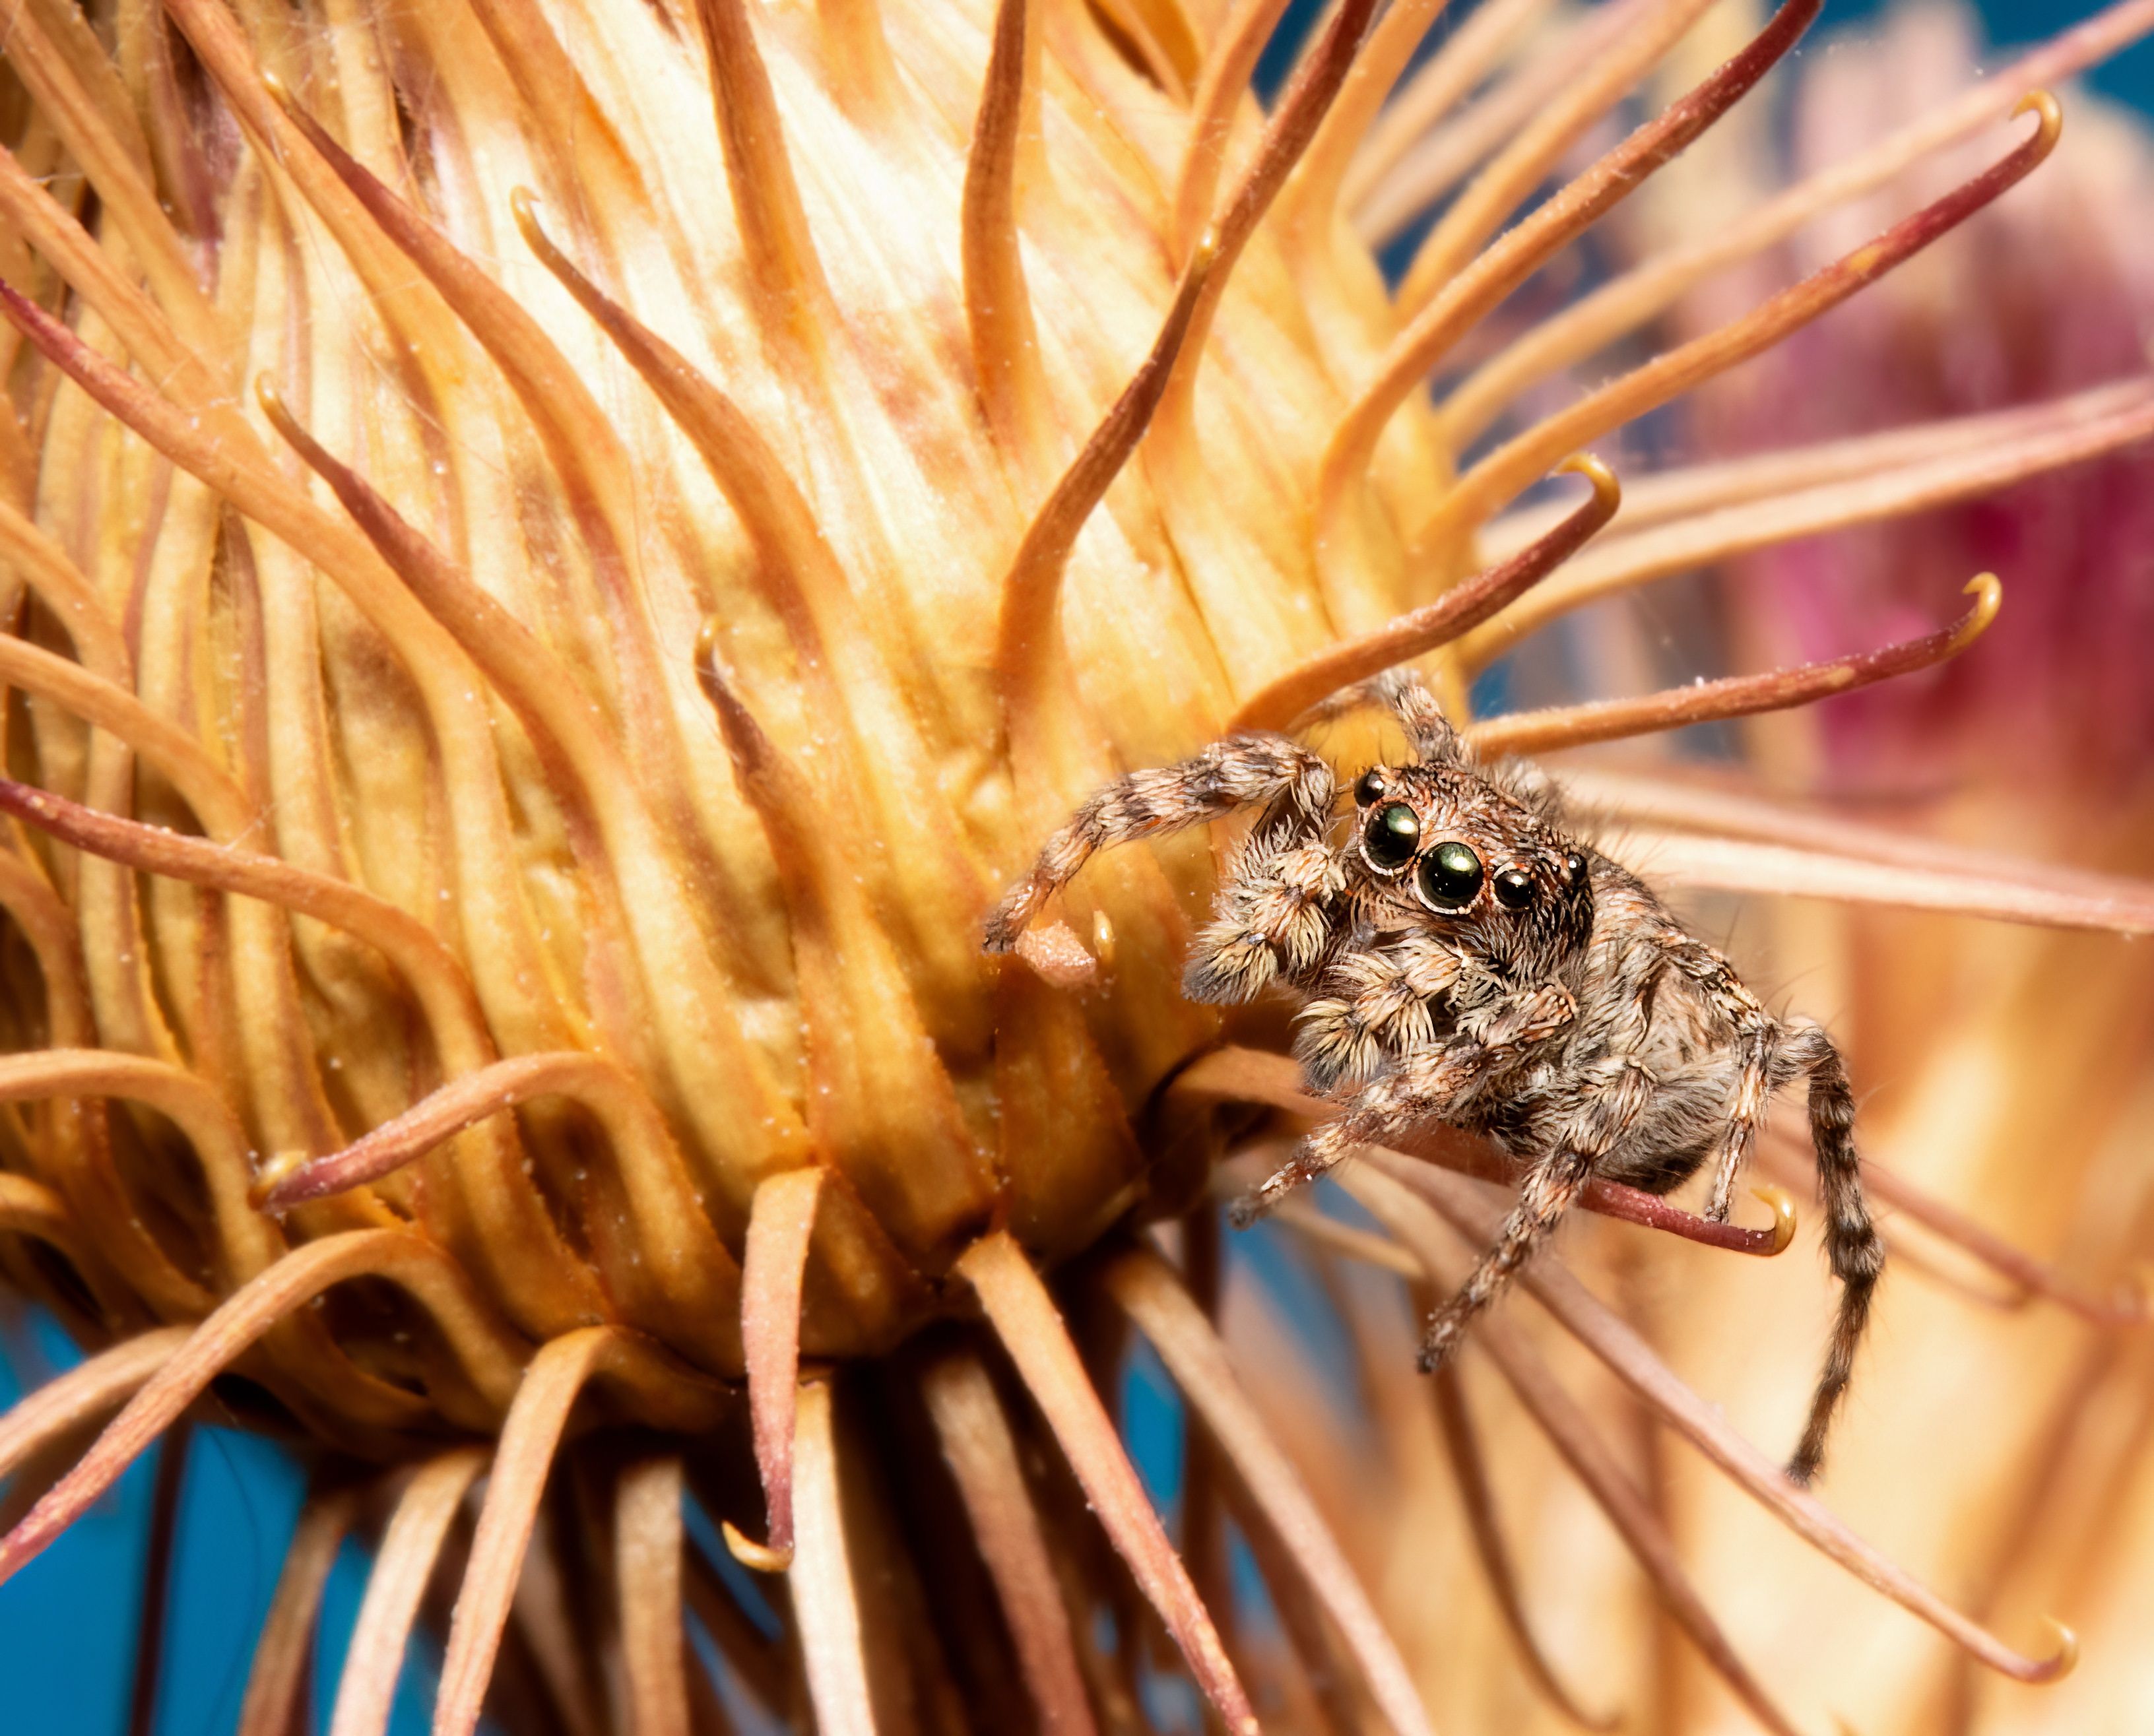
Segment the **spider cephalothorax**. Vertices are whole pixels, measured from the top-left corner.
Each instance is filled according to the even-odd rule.
[[[1195,999],[1238,1003],[1274,988],[1298,999],[1296,1053],[1312,1090],[1340,1105],[1237,1210],[1243,1223],[1363,1144],[1386,1142],[1432,1121],[1480,1133],[1522,1165],[1518,1204],[1467,1283],[1430,1322],[1422,1363],[1435,1368],[1594,1177],[1663,1194],[1710,1167],[1709,1215],[1722,1218],[1774,1090],[1806,1075],[1828,1252],[1843,1294],[1832,1343],[1790,1473],[1812,1476],[1864,1325],[1883,1253],[1865,1207],[1850,1134],[1853,1106],[1840,1056],[1819,1026],[1772,1018],[1719,953],[1689,936],[1646,885],[1606,855],[1565,835],[1555,790],[1529,766],[1478,763],[1416,680],[1394,676],[1345,692],[1319,716],[1376,702],[1391,708],[1414,753],[1409,764],[1369,768],[1355,780],[1351,824],[1341,820],[1332,768],[1312,750],[1281,734],[1233,735],[1175,767],[1136,773],[1096,794],[1049,843],[1034,868],[989,919],[988,946],[1003,950],[1097,848],[1200,824],[1253,805],[1263,810],[1217,893],[1213,921],[1198,936],[1185,982]]]

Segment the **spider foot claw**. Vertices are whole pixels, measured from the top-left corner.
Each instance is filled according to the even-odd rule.
[[[1245,1192],[1233,1200],[1228,1207],[1228,1217],[1230,1226],[1236,1230],[1248,1229],[1266,1215],[1274,1202],[1267,1198],[1262,1187]]]
[[[1431,1321],[1417,1356],[1417,1367],[1423,1375],[1432,1375],[1441,1370],[1454,1355],[1461,1338],[1462,1329],[1455,1320],[1441,1314]]]

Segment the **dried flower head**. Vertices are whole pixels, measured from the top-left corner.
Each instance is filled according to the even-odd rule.
[[[380,1539],[337,1707],[337,1736],[378,1731],[414,1624],[447,1629],[436,1728],[722,1728],[729,1714],[686,1652],[684,1609],[722,1655],[725,1693],[826,1733],[959,1723],[1142,1729],[1163,1640],[1232,1730],[1256,1728],[1251,1679],[1289,1723],[1427,1730],[1426,1693],[1219,1335],[1214,1192],[1309,1107],[1263,1017],[1228,1030],[1177,991],[1212,867],[1202,845],[1103,861],[1007,965],[978,951],[988,901],[1089,789],[1411,660],[1462,718],[1472,677],[1519,637],[1585,600],[1832,523],[1997,485],[1994,448],[1950,423],[1878,455],[1834,444],[1652,478],[1627,501],[1588,447],[1789,338],[2012,191],[2056,146],[2062,111],[2044,88],[2154,25],[2154,3],[2126,0],[1984,86],[1544,317],[1506,327],[1548,266],[1751,92],[1804,34],[1820,0],[1786,3],[1626,132],[1614,120],[1707,13],[1709,0],[1616,0],[1560,21],[1541,0],[1489,0],[1422,60],[1442,0],[1339,0],[1267,115],[1247,89],[1283,0],[472,0],[470,6],[23,0],[7,8],[0,251],[13,414],[0,418],[7,747],[0,1209],[10,1284],[55,1307],[96,1354],[0,1419],[0,1470],[14,1474],[0,1577],[18,1572],[162,1432],[213,1402],[301,1442],[317,1479],[249,1684],[248,1730],[291,1722],[325,1565],[350,1530]],[[1852,830],[1821,850],[1795,814],[1602,782],[1590,803],[1650,824],[1668,876],[2138,931],[2154,926],[2145,888],[1947,858]],[[1525,1281],[1644,1402],[1807,1540],[1998,1671],[2039,1682],[2070,1662],[2016,1651],[1885,1559],[1779,1472],[1560,1265]],[[1818,664],[1472,725],[1483,752],[1539,752],[1800,703],[1957,655],[1997,611],[1990,580],[1958,625]],[[1697,284],[1954,141],[1981,139],[1985,164],[1794,282],[1589,391],[1548,391]],[[1306,1237],[1444,1288],[1505,1176],[1485,1147],[1437,1138],[1429,1162],[1376,1151],[1348,1180],[1390,1238],[1302,1211]],[[1674,1545],[1531,1343],[1499,1317],[1480,1340],[1626,1539],[1677,1620],[1758,1716],[1786,1724],[1687,1581]],[[1131,1326],[1155,1347],[1202,1427],[1177,1553],[1100,1396]],[[2154,426],[2145,396],[2027,421],[2010,476],[2088,458]],[[1746,1232],[1611,1193],[1603,1210],[1732,1250],[1777,1253],[1792,1225]],[[786,1595],[763,1601],[683,1537],[692,1506]],[[1221,1568],[1228,1514],[1257,1557],[1282,1646]],[[1370,248],[1440,207],[1393,294]],[[1567,463],[1593,483],[1585,506],[1513,506]]]

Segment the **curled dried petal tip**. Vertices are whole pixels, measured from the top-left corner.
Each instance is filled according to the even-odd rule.
[[[721,1532],[729,1553],[742,1565],[755,1572],[775,1574],[786,1572],[792,1565],[793,1550],[778,1550],[753,1541],[739,1530],[729,1519],[721,1522]]]
[[[1608,465],[1598,457],[1585,451],[1571,455],[1557,466],[1554,474],[1576,473],[1588,479],[1595,492],[1594,506],[1602,523],[1613,517],[1621,503],[1622,491],[1620,481]]]
[[[1982,573],[1968,581],[1963,591],[1977,598],[1973,605],[1952,631],[1947,655],[1957,656],[1988,628],[2001,608],[2003,595],[2001,582],[1994,573]]]
[[[1796,1203],[1787,1190],[1775,1184],[1764,1183],[1752,1187],[1752,1193],[1772,1209],[1774,1215],[1770,1245],[1763,1251],[1766,1257],[1775,1257],[1784,1252],[1794,1238],[1798,1223]]]

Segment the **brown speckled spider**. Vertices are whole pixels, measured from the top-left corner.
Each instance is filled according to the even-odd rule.
[[[1223,884],[1187,969],[1186,992],[1199,1001],[1233,1004],[1275,988],[1299,999],[1297,1051],[1310,1089],[1341,1109],[1234,1210],[1244,1224],[1351,1151],[1432,1121],[1481,1133],[1526,1165],[1514,1209],[1465,1284],[1430,1320],[1422,1366],[1437,1367],[1594,1176],[1663,1195],[1711,1164],[1708,1215],[1722,1219],[1774,1090],[1805,1075],[1829,1259],[1843,1291],[1830,1347],[1789,1473],[1799,1483],[1814,1475],[1867,1316],[1884,1250],[1866,1208],[1850,1134],[1854,1107],[1839,1053],[1817,1024],[1771,1017],[1719,953],[1687,934],[1644,883],[1605,855],[1562,832],[1556,794],[1529,766],[1478,763],[1417,679],[1395,674],[1345,692],[1314,717],[1376,702],[1391,707],[1412,748],[1412,764],[1370,768],[1355,781],[1351,830],[1335,821],[1336,779],[1325,759],[1283,734],[1238,733],[1175,766],[1134,773],[1095,794],[1054,837],[987,923],[988,949],[1006,952],[1046,901],[1100,848],[1200,825],[1253,806],[1263,810]]]

